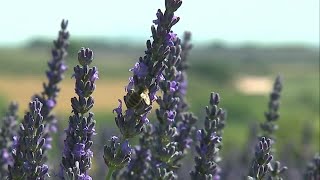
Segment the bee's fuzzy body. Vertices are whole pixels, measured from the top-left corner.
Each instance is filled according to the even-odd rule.
[[[143,89],[139,91],[130,90],[128,94],[128,95],[125,96],[125,101],[127,108],[136,108],[142,105],[143,103],[147,105],[150,105],[149,91],[148,89]]]

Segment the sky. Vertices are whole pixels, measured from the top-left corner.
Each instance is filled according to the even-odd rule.
[[[181,21],[172,29],[180,36],[186,29],[192,32],[194,41],[203,42],[209,42],[213,40],[218,40],[230,43],[246,43],[251,42],[267,44],[300,43],[319,46],[319,0],[183,0],[182,6],[175,14],[181,17]],[[69,30],[72,38],[91,37],[118,38],[136,40],[144,40],[149,39],[151,34],[150,27],[152,24],[152,20],[156,18],[155,14],[158,8],[164,9],[164,0],[92,0],[88,1],[78,0],[55,0],[51,1],[39,0],[30,0],[26,1],[16,0],[2,0],[1,5],[0,18],[2,16],[0,32],[0,45],[18,45],[36,37],[54,38],[59,28],[60,21],[64,18],[69,20]]]

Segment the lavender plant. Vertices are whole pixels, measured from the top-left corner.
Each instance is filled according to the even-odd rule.
[[[187,149],[189,149],[192,142],[192,137],[195,130],[196,129],[194,125],[197,121],[197,117],[195,117],[192,112],[188,112],[189,106],[186,100],[187,86],[187,73],[186,71],[188,67],[187,60],[189,53],[192,48],[192,44],[190,43],[191,37],[191,32],[184,32],[183,40],[181,44],[180,63],[175,64],[176,70],[180,73],[179,76],[176,76],[176,81],[179,85],[178,90],[174,92],[174,96],[179,98],[179,102],[177,103],[176,116],[175,120],[173,122],[173,126],[177,128],[177,133],[175,137],[174,136],[174,141],[177,142],[178,151],[182,152],[184,156],[187,154]]]
[[[175,96],[175,92],[179,90],[179,82],[176,81],[177,77],[181,75],[181,72],[177,71],[175,66],[180,63],[181,59],[180,55],[181,51],[180,40],[176,39],[175,41],[175,46],[170,47],[170,53],[167,59],[166,66],[164,73],[164,80],[159,83],[162,94],[163,97],[159,97],[157,100],[159,107],[156,111],[156,115],[158,122],[154,127],[153,136],[153,143],[151,143],[149,149],[151,149],[153,156],[152,170],[157,170],[156,175],[161,179],[175,179],[178,177],[174,171],[178,168],[175,162],[182,158],[182,152],[178,150],[178,143],[174,139],[178,132],[176,128],[172,125],[176,117],[178,105],[180,98]]]
[[[155,177],[154,171],[152,171],[152,153],[150,148],[150,144],[152,144],[154,139],[153,137],[154,135],[154,128],[151,124],[147,124],[144,129],[144,132],[142,136],[139,140],[139,145],[134,148],[133,155],[131,160],[124,172],[120,173],[120,178],[127,179],[152,179],[152,177]]]
[[[134,67],[129,70],[133,73],[125,90],[126,94],[123,100],[119,100],[119,106],[112,111],[116,114],[115,121],[120,131],[121,136],[112,136],[109,141],[104,147],[103,157],[108,169],[107,179],[177,179],[181,161],[185,157],[193,142],[197,142],[194,170],[190,172],[191,179],[211,179],[216,180],[224,178],[223,173],[230,171],[229,167],[222,170],[220,153],[222,147],[222,139],[226,116],[226,112],[218,107],[220,100],[219,94],[215,93],[210,94],[209,106],[206,107],[206,117],[204,123],[204,128],[197,131],[195,125],[197,119],[189,110],[189,105],[186,100],[187,87],[188,83],[186,71],[188,67],[187,61],[189,52],[193,46],[190,44],[191,34],[186,32],[182,42],[171,29],[181,19],[174,14],[182,4],[182,0],[165,0],[165,11],[158,10],[156,14],[157,18],[151,28],[153,41],[148,39],[144,57],[140,57]],[[48,80],[43,86],[43,92],[34,96],[17,134],[15,130],[17,121],[17,106],[12,104],[3,120],[4,124],[0,130],[0,179],[7,177],[11,180],[33,179],[40,180],[44,179],[49,175],[45,152],[51,147],[51,132],[56,132],[56,118],[52,112],[57,103],[57,97],[60,90],[58,84],[64,79],[63,75],[67,69],[65,62],[67,51],[69,34],[66,29],[68,22],[63,20],[61,24],[61,30],[52,50],[52,60],[48,63],[49,69],[46,73]],[[78,61],[80,65],[74,66],[75,88],[76,97],[71,98],[72,114],[69,119],[61,162],[59,178],[73,180],[91,180],[92,178],[89,172],[92,163],[93,153],[91,149],[93,145],[93,137],[96,133],[94,115],[91,111],[94,104],[92,94],[96,87],[95,82],[98,78],[98,68],[89,66],[93,60],[93,52],[89,49],[82,48],[78,54]],[[263,180],[261,179],[281,180],[286,167],[282,167],[278,161],[274,161],[275,152],[274,143],[276,142],[275,133],[278,128],[276,123],[279,118],[280,95],[282,88],[282,78],[278,76],[275,82],[268,106],[268,110],[265,114],[266,121],[261,124],[261,135],[255,148],[255,153],[246,179]],[[309,180],[318,180],[320,176],[320,159],[318,154],[307,168],[303,178]],[[148,116],[155,101],[160,106],[156,111],[157,122],[149,123]],[[140,135],[139,146],[132,147],[129,141]],[[243,157],[242,165],[248,158],[246,153]],[[160,89],[162,96],[156,95]],[[121,106],[124,102],[126,109]],[[192,137],[196,131],[196,138]],[[12,156],[8,155],[11,150]],[[9,165],[7,170],[5,165]]]
[[[197,133],[197,139],[199,143],[196,147],[196,151],[198,155],[195,158],[195,168],[190,174],[192,179],[196,180],[197,179],[210,179],[215,180],[220,179],[220,169],[217,163],[221,160],[221,158],[218,153],[221,147],[222,136],[221,136],[224,125],[220,123],[220,119],[225,119],[225,112],[221,108],[217,108],[220,101],[220,96],[216,93],[211,93],[210,98],[210,108],[208,105],[206,108],[206,117],[204,123],[204,129],[198,130]]]
[[[18,104],[15,102],[11,102],[7,111],[5,115],[2,120],[2,125],[0,129],[0,179],[4,179],[8,174],[8,168],[7,170],[8,165],[12,165],[13,159],[11,155],[12,148],[13,142],[13,137],[17,135],[17,131],[18,117],[17,113],[18,109]]]
[[[132,179],[151,179],[152,176],[156,176],[163,179],[177,176],[175,171],[179,168],[178,160],[182,158],[183,149],[179,151],[179,148],[187,148],[190,144],[191,140],[189,134],[191,128],[196,119],[190,114],[181,114],[188,109],[185,99],[186,87],[186,73],[184,72],[178,71],[178,67],[182,70],[186,70],[186,59],[189,52],[182,52],[181,42],[179,38],[175,38],[173,42],[175,45],[171,46],[169,55],[166,62],[166,67],[164,71],[164,80],[159,83],[161,91],[163,92],[163,98],[159,97],[157,101],[159,104],[160,108],[156,110],[158,122],[156,126],[149,124],[139,141],[139,146],[135,147],[134,151],[134,155],[128,167],[120,177]],[[191,50],[191,45],[189,43],[190,37],[190,33],[185,33],[183,48],[187,51]],[[186,122],[193,122],[188,126],[183,127],[177,121],[178,115]],[[179,124],[181,132],[177,131],[176,124]],[[184,83],[184,87],[180,87],[180,82]],[[179,56],[183,54],[183,60],[181,56]],[[150,156],[154,153],[154,157]],[[180,135],[179,139],[176,137]]]
[[[69,43],[69,32],[67,31],[68,21],[66,20],[62,20],[61,25],[61,30],[59,31],[58,38],[53,41],[54,47],[51,51],[52,59],[48,63],[49,70],[46,71],[46,74],[48,81],[47,83],[43,83],[43,92],[40,94],[35,94],[32,99],[37,98],[43,105],[41,114],[43,115],[44,119],[44,123],[45,127],[43,136],[46,140],[46,143],[42,151],[46,151],[51,148],[51,143],[52,139],[50,134],[56,132],[57,130],[56,126],[57,120],[55,116],[52,112],[53,108],[57,105],[57,97],[60,90],[58,84],[62,81],[64,77],[64,73],[67,69],[67,64],[66,66],[65,60],[67,56],[67,50]]]
[[[43,138],[44,128],[43,116],[42,116],[41,112],[43,104],[37,99],[33,100],[35,101],[30,102],[29,107],[30,111],[26,113],[22,122],[17,136],[14,137],[14,142],[13,146],[12,155],[14,160],[14,164],[8,166],[9,174],[8,179],[11,180],[33,179],[38,180],[44,180],[48,172],[48,166],[44,164],[43,159],[43,148],[45,143],[45,139]]]
[[[269,170],[269,164],[273,157],[272,158],[271,151],[271,139],[263,137],[262,136],[259,142],[256,147],[255,156],[252,162],[252,163],[249,174],[248,179],[253,180],[262,180],[267,174]]]
[[[78,180],[83,179],[87,180],[92,179],[89,175],[88,171],[91,167],[91,158],[93,157],[93,153],[90,149],[93,143],[92,137],[95,133],[95,125],[94,114],[90,111],[94,104],[94,100],[92,96],[91,96],[94,91],[96,87],[95,82],[98,78],[98,70],[95,66],[91,68],[89,66],[93,60],[93,51],[88,48],[82,48],[78,53],[78,59],[80,66],[78,65],[74,67],[74,76],[76,80],[75,85],[75,92],[78,96],[78,98],[75,97],[71,98],[71,103],[73,115],[69,117],[69,127],[65,130],[66,134],[66,138],[64,142],[64,147],[61,166],[61,170],[60,174],[62,179]],[[86,113],[89,115],[86,118]]]
[[[151,27],[153,42],[149,40],[146,43],[147,49],[144,58],[140,57],[139,62],[136,63],[134,68],[131,69],[133,76],[129,78],[129,83],[126,88],[127,93],[124,97],[124,101],[127,107],[126,111],[122,114],[122,101],[119,100],[120,104],[118,108],[114,109],[117,115],[115,119],[116,124],[120,130],[122,137],[120,137],[119,145],[113,147],[113,141],[111,138],[110,145],[105,145],[104,157],[106,164],[109,168],[109,174],[111,174],[114,169],[122,168],[124,166],[114,166],[119,162],[129,162],[131,158],[131,150],[129,151],[130,146],[126,142],[128,139],[140,134],[143,130],[144,125],[148,123],[147,114],[152,110],[152,104],[156,99],[156,93],[159,88],[159,81],[163,79],[162,71],[165,67],[165,60],[170,51],[169,47],[174,45],[173,40],[175,38],[175,34],[170,29],[179,21],[179,17],[174,16],[174,12],[181,6],[182,1],[178,0],[166,0],[165,5],[166,9],[164,13],[159,9],[157,13],[157,19],[153,21],[157,27],[153,25]],[[116,155],[121,151],[122,148],[127,150],[119,154],[127,154],[124,156]]]
[[[304,178],[306,180],[319,180],[320,178],[320,156],[319,154],[315,154],[315,155],[311,162],[309,162],[305,171]]]
[[[273,90],[270,95],[270,99],[268,105],[268,112],[265,112],[265,115],[266,121],[261,124],[260,126],[264,137],[269,138],[273,141],[275,141],[274,133],[278,128],[278,124],[277,126],[276,122],[279,118],[280,114],[279,113],[280,101],[282,86],[282,78],[281,76],[277,76],[273,86]]]
[[[271,144],[274,144],[276,139],[274,135],[274,133],[278,128],[277,124],[275,123],[278,119],[280,115],[279,114],[278,109],[279,111],[280,101],[280,95],[282,88],[282,78],[281,76],[277,76],[276,80],[275,80],[272,93],[270,95],[270,100],[268,105],[269,111],[265,113],[265,115],[266,121],[260,125],[263,135],[271,140]],[[268,175],[268,179],[274,179],[279,180],[277,179],[282,179],[281,175],[287,170],[287,166],[281,167],[280,166],[280,162],[278,161],[274,161],[276,162],[271,162],[269,166],[270,173]],[[275,148],[271,149],[271,153],[272,153],[276,150],[274,149]]]

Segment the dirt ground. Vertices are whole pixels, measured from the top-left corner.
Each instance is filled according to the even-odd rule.
[[[20,106],[19,110],[19,114],[23,114],[32,95],[36,92],[41,92],[42,88],[42,84],[45,79],[41,79],[37,77],[32,76],[18,77],[7,77],[1,76],[0,81],[1,86],[0,90],[0,94],[7,98],[8,100],[17,101]],[[123,97],[125,93],[124,88],[128,82],[124,81],[120,82],[115,80],[97,80],[96,83],[97,87],[93,95],[94,99],[100,99],[95,101],[94,110],[97,111],[107,111],[112,112],[113,109],[118,106],[118,99]],[[76,95],[74,91],[74,79],[65,78],[59,87],[61,87],[61,91],[58,97],[58,104],[55,111],[58,113],[63,113],[63,114],[71,112],[71,104],[70,99]]]
[[[272,88],[272,83],[273,83],[272,79],[268,77],[258,76],[242,76],[235,81],[235,85],[238,90],[243,93],[249,95],[261,95],[270,93]]]

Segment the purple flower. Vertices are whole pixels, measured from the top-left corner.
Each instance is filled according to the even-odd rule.
[[[220,178],[221,180],[220,175],[214,175],[213,178],[213,180],[220,180]]]
[[[45,142],[44,147],[46,149],[51,149],[52,147],[51,143],[52,141],[52,137],[50,136],[51,137],[47,137]]]
[[[60,174],[64,177],[61,178],[73,179],[77,176],[77,179],[82,179],[86,180],[92,178],[88,175],[88,171],[91,166],[91,158],[93,157],[93,153],[90,149],[93,143],[92,140],[94,134],[95,136],[95,122],[93,113],[88,111],[93,107],[94,103],[93,99],[91,95],[95,89],[95,80],[98,79],[98,71],[96,67],[89,68],[89,64],[93,61],[93,52],[88,48],[82,48],[78,54],[78,61],[82,66],[77,65],[74,69],[74,76],[76,79],[75,87],[75,91],[78,96],[78,98],[75,97],[71,99],[72,109],[73,115],[69,117],[69,127],[65,130],[66,134],[66,140],[65,140]],[[85,114],[88,112],[87,118]]]
[[[152,101],[152,102],[157,100],[158,99],[156,94],[159,89],[160,88],[156,86],[152,86],[150,90],[150,95],[149,93],[150,101]]]
[[[158,76],[157,74],[157,78],[156,78],[158,82],[163,81],[165,80],[164,75],[161,73],[160,72]]]
[[[128,140],[126,140],[122,143],[121,148],[122,152],[126,154],[132,153],[131,152],[132,150],[129,144]]]
[[[192,138],[186,137],[188,138],[186,138],[183,140],[184,144],[183,143],[184,149],[189,149],[191,146],[193,141]]]
[[[82,174],[77,176],[78,180],[92,180],[92,178],[88,175]]]
[[[19,138],[18,136],[14,136],[13,139],[13,148],[16,148],[18,144]]]
[[[134,82],[133,77],[129,77],[129,82],[125,89],[126,91],[127,92],[132,89],[134,88]]]
[[[157,19],[152,21],[154,22],[153,23],[156,25],[160,25],[161,19],[163,15],[163,14],[160,9],[159,9],[156,14]]]
[[[148,124],[149,123],[149,119],[147,117],[147,113],[146,113],[142,116],[141,120],[143,124]]]
[[[179,88],[179,84],[175,81],[171,81],[169,82],[170,86],[169,84],[170,88],[170,92],[172,93],[178,90]]]
[[[140,77],[145,77],[148,73],[149,72],[148,67],[149,66],[147,66],[142,62],[137,62],[134,67],[135,68],[131,68],[130,71],[132,71],[134,75],[137,75],[137,77],[142,78]]]
[[[178,21],[177,18],[173,21],[174,12],[180,7],[181,3],[180,1],[170,0],[166,0],[166,10],[163,14],[160,9],[157,12],[157,20],[152,21],[156,24],[156,26],[152,25],[151,29],[153,41],[147,40],[146,44],[147,48],[144,56],[139,58],[139,60],[134,67],[129,70],[133,72],[132,78],[129,78],[129,82],[126,88],[126,94],[124,97],[125,104],[127,105],[127,109],[123,115],[118,113],[121,111],[119,107],[114,110],[117,114],[115,121],[122,135],[120,145],[129,138],[133,138],[137,135],[141,134],[149,122],[147,116],[152,108],[152,102],[158,100],[156,94],[159,89],[160,84],[165,78],[163,74],[166,64],[166,59],[170,52],[170,45],[174,45],[173,41],[176,39],[176,34],[170,31],[172,27]],[[125,164],[117,165],[116,163],[124,159],[127,164],[131,159],[131,155],[121,150],[117,151],[116,143],[111,140],[109,145],[105,146],[104,158],[108,167],[114,169],[121,169]],[[137,105],[132,107],[127,100],[132,100],[132,97],[138,97]],[[144,99],[141,100],[137,95],[149,96],[150,103],[143,103]],[[175,113],[169,113],[167,114],[170,121],[174,120]],[[175,102],[179,100],[173,98],[171,101],[173,102],[173,107],[177,107]],[[164,117],[165,113],[161,113],[162,117]],[[167,110],[160,109],[164,112]],[[150,91],[147,95],[146,91]],[[175,158],[175,155],[171,156]]]
[[[0,131],[0,179],[5,179],[8,173],[8,168],[7,170],[8,165],[12,165],[13,159],[13,158],[10,153],[12,149],[16,147],[17,141],[15,141],[17,133],[17,128],[18,118],[17,114],[18,108],[18,104],[14,102],[10,103],[9,107],[5,115],[1,120],[2,120]]]
[[[51,109],[54,107],[55,107],[56,103],[54,99],[48,99],[46,103],[47,107]]]
[[[68,21],[62,20],[60,27],[61,27],[57,39],[53,41],[54,48],[53,46],[51,53],[52,57],[48,64],[48,70],[46,71],[46,75],[48,79],[48,82],[44,83],[44,87],[43,92],[39,94],[35,94],[32,98],[33,100],[37,98],[43,105],[41,114],[43,115],[45,125],[44,136],[46,138],[50,138],[50,134],[54,132],[56,124],[56,118],[50,113],[56,105],[57,96],[60,90],[58,85],[64,78],[64,73],[68,68],[65,62],[67,55],[67,49],[69,45],[69,32],[67,31]],[[45,153],[48,149],[46,148],[52,147],[47,144],[51,142],[48,139],[46,142],[47,145],[42,148]]]
[[[179,90],[182,95],[186,95],[186,94],[188,83],[186,80],[182,80],[184,81],[180,82],[179,86]]]
[[[122,102],[119,98],[118,100],[119,102],[119,106],[113,110],[113,114],[115,111],[119,117],[120,114],[122,114]]]
[[[62,63],[59,65],[59,72],[61,73],[65,72],[68,68],[68,66],[66,64]]]
[[[130,157],[132,152],[132,150],[129,144],[128,140],[121,141],[117,136],[112,136],[110,140],[110,145],[105,145],[104,148],[104,154],[103,159],[104,157],[105,162],[109,168],[121,168],[128,164],[129,163],[131,159]]]
[[[169,32],[166,36],[166,42],[168,46],[174,46],[174,41],[176,40],[177,36],[177,34],[172,32],[173,31]]]
[[[220,122],[220,119],[224,119],[224,114],[222,109],[218,109],[218,105],[220,101],[220,96],[216,93],[211,93],[210,95],[209,106],[206,107],[206,116],[204,124],[205,124],[205,128],[197,131],[196,136],[199,143],[196,147],[196,149],[198,156],[195,157],[195,168],[190,174],[192,179],[205,179],[210,176],[212,177],[219,178],[219,167],[217,163],[222,159],[219,157],[219,151],[221,147],[221,142],[222,138],[216,134],[223,134],[221,133],[223,126],[219,123],[223,123],[223,121]]]
[[[90,81],[93,83],[98,79],[99,79],[98,71],[99,70],[95,69],[92,76],[91,77]]]
[[[77,159],[84,155],[85,153],[86,155],[85,148],[85,144],[81,143],[76,143],[73,148],[73,154],[75,155],[76,159]]]
[[[6,159],[10,158],[10,155],[7,150],[2,151],[2,152],[1,156],[2,154],[2,159]]]
[[[48,166],[43,163],[43,158],[44,156],[43,151],[45,140],[42,136],[44,132],[44,126],[43,117],[41,113],[41,109],[44,105],[37,99],[34,101],[30,102],[29,106],[30,112],[26,113],[20,127],[19,137],[14,137],[14,143],[13,147],[12,154],[14,161],[13,165],[9,165],[9,179],[44,179],[44,177],[48,171]],[[34,154],[37,156],[30,156],[30,154]],[[35,137],[35,131],[37,134]],[[38,148],[32,148],[36,146]]]
[[[198,141],[202,141],[203,137],[203,135],[202,130],[197,130],[196,132],[196,136]]]
[[[270,153],[271,147],[271,139],[267,139],[264,137],[262,137],[257,145],[256,145],[254,161],[253,159],[252,164],[250,171],[249,176],[253,178],[262,179],[265,177],[269,169],[269,164],[273,157],[272,156]]]
[[[166,116],[169,122],[173,122],[175,118],[176,114],[176,112],[171,110],[167,111],[169,110],[166,111]]]

